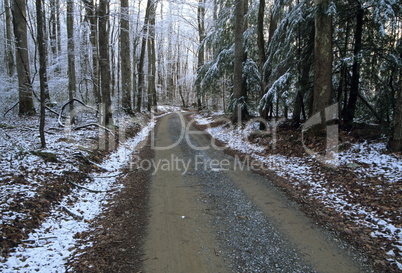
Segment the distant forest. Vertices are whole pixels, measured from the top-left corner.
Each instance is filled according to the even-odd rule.
[[[39,114],[43,119],[47,113],[59,113],[64,105],[71,111],[77,103],[99,107],[102,114],[101,122],[105,126],[112,124],[115,113],[133,115],[137,112],[150,111],[158,104],[179,104],[185,107],[215,110],[223,109],[231,114],[234,122],[256,116],[266,119],[285,117],[296,128],[315,114],[324,112],[329,106],[336,105],[339,123],[345,131],[364,124],[375,124],[389,139],[389,150],[402,152],[402,43],[401,6],[398,0],[363,1],[357,0],[271,0],[197,0],[184,1],[78,0],[3,0],[0,4],[0,49],[1,107],[2,115],[28,115]]]

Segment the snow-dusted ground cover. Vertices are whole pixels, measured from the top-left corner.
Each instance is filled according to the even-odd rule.
[[[375,143],[370,144],[366,142],[361,143],[352,144],[348,151],[340,152],[339,156],[341,165],[357,164],[358,165],[353,165],[358,173],[363,176],[379,177],[380,179],[384,179],[384,183],[394,183],[402,181],[402,163],[401,158],[396,156],[393,154],[385,154],[386,150],[387,150],[385,142]]]
[[[75,247],[75,235],[88,229],[91,221],[101,212],[103,207],[116,191],[120,190],[121,185],[116,181],[124,175],[121,169],[129,163],[131,154],[138,148],[138,144],[145,139],[156,123],[156,117],[150,120],[144,116],[138,115],[134,118],[122,119],[118,121],[140,124],[142,129],[135,137],[128,139],[119,145],[118,149],[108,155],[98,167],[107,171],[99,172],[94,170],[84,182],[85,188],[97,191],[96,193],[83,189],[75,188],[50,210],[47,215],[41,215],[43,220],[39,228],[28,234],[28,238],[24,239],[21,244],[10,252],[7,258],[1,258],[0,271],[5,272],[64,272],[65,258],[69,256]],[[78,162],[74,155],[79,153],[85,156],[89,156],[88,152],[95,144],[99,131],[92,128],[71,132],[51,129],[57,126],[57,119],[48,118],[45,130],[56,133],[46,135],[47,151],[56,155],[58,159],[57,163],[47,162],[30,152],[39,149],[39,140],[37,131],[38,125],[37,117],[20,119],[15,117],[3,120],[0,130],[0,206],[1,220],[0,224],[1,228],[12,227],[15,221],[27,219],[32,213],[31,209],[23,209],[27,199],[34,198],[43,193],[44,180],[63,177],[65,172],[79,172]],[[159,113],[180,110],[163,106],[158,109]],[[23,208],[10,210],[10,206],[17,205]],[[82,221],[72,216],[73,214],[82,217]],[[14,182],[19,176],[21,181]]]
[[[76,189],[62,200],[61,204],[57,205],[51,212],[49,216],[39,229],[32,233],[26,241],[30,243],[25,246],[18,247],[11,255],[6,262],[0,265],[0,269],[4,272],[11,272],[20,271],[33,272],[39,270],[45,272],[65,272],[64,259],[70,255],[71,251],[75,244],[74,235],[78,232],[83,232],[89,228],[89,223],[97,215],[101,212],[103,205],[107,202],[110,197],[110,191],[114,189],[118,190],[121,186],[116,182],[116,178],[121,174],[121,168],[129,162],[129,157],[136,148],[137,145],[147,137],[150,131],[155,126],[155,120],[152,120],[141,130],[139,134],[122,145],[105,160],[100,166],[108,170],[107,172],[92,174],[93,178],[93,182],[85,184],[87,188],[105,192],[93,193],[80,189]],[[77,221],[63,211],[63,207],[77,214],[80,214],[85,218],[81,221]],[[71,200],[78,200],[72,203]]]
[[[390,241],[391,249],[387,249],[387,254],[390,261],[394,261],[402,271],[402,236],[401,215],[397,220],[388,218],[386,214],[380,215],[369,206],[349,202],[353,193],[345,191],[341,186],[335,186],[331,184],[313,163],[317,163],[313,157],[307,154],[304,158],[271,153],[262,153],[265,148],[249,142],[248,137],[252,131],[257,130],[257,124],[253,123],[245,128],[234,128],[227,123],[216,127],[210,126],[206,130],[211,136],[225,143],[230,148],[242,152],[263,163],[266,167],[275,172],[278,176],[290,179],[296,187],[300,184],[309,185],[307,195],[318,200],[326,206],[348,217],[348,221],[353,221],[361,227],[371,230],[370,236]],[[368,177],[378,177],[383,181],[383,185],[378,185],[378,191],[390,184],[402,183],[402,158],[394,154],[386,153],[386,144],[382,142],[373,144],[365,143],[352,144],[349,149],[338,153],[340,169],[344,168],[353,169],[361,178]],[[203,125],[212,123],[213,119],[197,113],[194,117],[198,124]],[[401,213],[402,208],[396,208]]]

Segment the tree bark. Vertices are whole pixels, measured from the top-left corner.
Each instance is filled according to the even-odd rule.
[[[46,47],[46,42],[44,38],[43,29],[43,21],[42,0],[36,0],[36,7],[37,29],[37,39],[39,55],[39,59],[40,67],[39,71],[40,85],[40,124],[39,128],[41,144],[42,148],[46,148],[45,131],[44,133],[45,121],[45,107],[46,95],[48,87],[47,84],[47,77],[46,54],[47,56]]]
[[[267,59],[266,56],[265,49],[264,30],[264,26],[265,4],[265,0],[260,0],[258,13],[257,32],[257,42],[260,58],[260,72],[261,76],[260,89],[261,87],[260,96],[261,100],[265,93],[265,87],[266,85],[264,77],[264,65]],[[267,112],[265,108],[265,111],[263,106],[260,110],[260,117],[265,118],[266,118],[266,114]],[[261,122],[260,125],[260,129],[264,130],[265,128],[265,123]]]
[[[76,91],[76,86],[75,63],[75,58],[74,35],[74,0],[67,0],[67,26],[68,48],[68,74],[69,82],[68,86],[69,92],[69,100],[71,100],[75,97]],[[70,104],[70,119],[71,125],[73,122],[73,118],[72,114],[73,108],[73,104]]]
[[[244,48],[244,41],[243,37],[244,27],[244,20],[245,0],[238,0],[235,9],[235,45],[234,68],[234,83],[233,100],[232,104],[233,106],[232,123],[240,122],[246,118],[248,114],[246,103],[247,99],[247,90],[244,85],[243,80],[243,74]]]
[[[315,19],[315,32],[314,55],[314,66],[315,70],[314,75],[314,90],[312,110],[312,114],[323,111],[331,103],[332,89],[332,17],[327,14],[328,7],[330,0],[315,0],[317,11]]]
[[[402,80],[400,80],[400,84],[398,97],[394,115],[393,126],[393,131],[392,136],[389,143],[389,147],[391,151],[396,152],[402,152]],[[400,77],[402,78],[402,72]]]
[[[344,121],[346,126],[350,129],[352,125],[355,114],[357,100],[359,92],[360,70],[359,54],[361,50],[362,46],[362,41],[363,21],[364,11],[359,1],[355,1],[357,2],[356,21],[356,29],[354,37],[355,37],[354,55],[354,59],[352,69],[352,73],[351,86],[348,104],[345,112]]]
[[[57,45],[58,53],[60,54],[62,50],[61,47],[61,32],[60,15],[60,1],[58,0],[56,0],[56,23],[57,35],[56,33]]]
[[[156,110],[158,98],[157,94],[156,85],[155,80],[156,82],[156,73],[157,75],[156,66],[156,59],[155,40],[155,32],[151,38],[151,43],[152,61],[151,59],[152,67],[152,77],[153,77],[151,82],[152,84],[152,104],[155,108]],[[155,25],[155,20],[153,23],[154,27]]]
[[[120,39],[121,49],[120,53],[121,61],[121,70],[122,92],[122,107],[124,112],[132,116],[133,112],[131,106],[132,81],[131,80],[131,67],[130,44],[130,34],[129,11],[129,0],[121,0],[121,18]]]
[[[298,73],[301,73],[299,81],[299,88],[296,97],[293,115],[292,122],[295,127],[299,126],[300,122],[300,116],[304,110],[304,95],[308,92],[309,86],[308,81],[309,83],[309,76],[312,64],[311,61],[311,57],[313,53],[314,49],[314,40],[315,32],[314,27],[312,27],[308,41],[306,46],[308,47],[304,54],[302,54],[302,50],[301,48],[299,54],[300,62],[299,66],[301,71]],[[305,119],[305,112],[303,115]]]
[[[30,76],[30,72],[28,54],[27,32],[26,15],[26,4],[25,0],[13,0],[12,10],[14,29],[14,34],[16,41],[15,47],[16,53],[16,62],[18,78],[19,102],[19,115],[32,115],[36,113],[33,103],[33,93]]]
[[[12,37],[11,22],[11,18],[9,0],[4,0],[5,13],[6,17],[6,52],[7,68],[7,72],[10,77],[14,75],[15,71],[15,65],[13,52],[12,45]]]
[[[155,84],[156,70],[155,44],[155,39],[156,7],[156,3],[153,3],[150,8],[149,21],[149,28],[148,51],[148,111],[151,111],[151,107],[154,106],[156,107],[156,88]]]
[[[270,17],[270,23],[268,33],[269,34],[267,46],[268,46],[268,48],[271,43],[274,34],[277,28],[277,20],[272,10]],[[262,109],[260,109],[260,116],[264,119],[268,119],[268,116],[270,112],[270,118],[272,118],[272,101],[269,100],[268,99]],[[271,72],[270,71],[266,72],[262,71],[262,76],[261,74],[262,79],[268,79]],[[263,130],[265,129],[265,124],[261,122],[260,125],[260,129]],[[265,93],[266,84],[264,81],[264,90],[262,90],[262,97]],[[267,58],[267,56],[264,57]],[[264,109],[265,106],[265,111]]]
[[[392,135],[389,142],[389,149],[394,152],[402,152],[402,68],[400,68],[399,87],[399,89],[397,97],[396,106],[394,112],[393,126]],[[400,39],[398,44],[398,48],[400,56],[401,61],[402,59],[402,39]]]
[[[145,14],[143,30],[140,57],[138,68],[138,83],[137,104],[137,112],[141,112],[142,106],[142,99],[144,87],[144,64],[145,54],[147,39],[148,28],[149,16],[150,9],[153,4],[153,0],[148,0]]]
[[[99,77],[99,65],[98,42],[98,32],[97,23],[98,19],[96,15],[96,8],[94,4],[93,0],[83,0],[85,7],[86,12],[86,16],[85,20],[90,23],[90,39],[92,50],[92,73],[93,93],[95,100],[97,104],[101,102],[101,95],[99,89],[100,84]]]
[[[198,28],[199,42],[200,45],[198,51],[198,56],[197,71],[199,71],[204,64],[205,60],[205,48],[203,44],[203,42],[205,38],[205,0],[199,0],[198,2],[197,15]],[[200,111],[202,109],[201,92],[201,83],[200,83],[196,85],[197,106]]]
[[[102,125],[107,126],[113,124],[111,108],[110,86],[111,82],[110,70],[109,49],[109,34],[107,29],[108,25],[109,17],[109,0],[100,0],[99,5],[99,37],[103,38],[99,40],[99,46],[100,56],[99,56],[101,79],[102,105],[102,114],[103,114],[101,122]]]
[[[49,31],[50,45],[51,51],[53,55],[53,59],[55,60],[57,55],[57,41],[56,34],[57,30],[56,21],[56,0],[50,0],[50,10],[49,27]]]

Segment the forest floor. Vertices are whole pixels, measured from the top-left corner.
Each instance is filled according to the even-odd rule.
[[[0,248],[1,254],[0,272],[30,272],[40,269],[52,272],[64,272],[65,260],[75,248],[80,233],[88,230],[94,218],[102,212],[105,205],[110,203],[116,192],[121,190],[125,178],[135,173],[126,167],[131,155],[138,149],[138,144],[146,138],[156,121],[151,114],[140,114],[135,117],[121,116],[118,120],[120,128],[124,128],[124,133],[116,127],[111,127],[108,133],[95,126],[83,126],[92,123],[97,123],[97,117],[87,111],[78,116],[75,124],[69,128],[60,127],[57,117],[47,117],[45,129],[46,133],[47,149],[40,149],[39,130],[39,120],[38,116],[26,117],[19,117],[15,114],[10,114],[2,119],[0,126]],[[162,114],[173,110],[160,107],[158,114]],[[81,126],[85,127],[74,130]]]
[[[57,129],[57,118],[47,120],[48,153],[39,153],[38,118],[19,118],[14,116],[3,120],[0,125],[1,134],[0,189],[1,236],[0,245],[2,259],[0,270],[4,272],[25,272],[46,268],[53,272],[64,272],[66,260],[70,271],[109,271],[138,272],[144,259],[141,251],[147,219],[148,183],[150,174],[141,170],[129,170],[126,164],[133,152],[150,159],[154,156],[149,144],[137,146],[145,140],[156,121],[147,116],[137,116],[130,127],[126,144],[106,149],[98,141],[99,129],[90,127],[71,132]],[[320,163],[315,157],[307,154],[301,140],[301,131],[283,125],[276,128],[275,132],[256,134],[257,124],[233,128],[226,123],[224,114],[206,113],[194,113],[193,117],[197,122],[196,127],[208,131],[220,146],[226,146],[225,152],[234,156],[238,155],[245,159],[249,156],[262,162],[267,168],[261,172],[302,205],[305,212],[318,222],[338,232],[345,238],[369,254],[380,271],[402,271],[402,228],[401,224],[402,163],[401,154],[392,154],[386,151],[385,139],[358,133],[354,134],[340,133],[339,165],[335,167]],[[324,138],[307,138],[305,146],[316,152],[326,150]],[[128,256],[132,257],[133,263],[122,262],[123,255],[126,262]]]
[[[265,131],[259,131],[259,122],[251,122],[234,127],[228,121],[228,115],[206,112],[193,115],[198,128],[206,130],[217,142],[226,147],[225,152],[234,155],[240,155],[246,163],[250,158],[257,160],[265,166],[264,170],[257,170],[275,182],[277,186],[286,192],[302,205],[304,211],[318,222],[329,227],[370,255],[373,261],[380,271],[402,271],[402,155],[398,153],[390,153],[386,147],[386,139],[382,136],[378,127],[372,126],[363,126],[351,132],[340,131],[337,146],[339,153],[334,166],[319,159],[326,151],[326,134],[324,130],[321,136],[304,136],[304,144],[302,136],[302,128],[296,129],[288,125],[274,122]],[[309,154],[306,148],[311,149]]]

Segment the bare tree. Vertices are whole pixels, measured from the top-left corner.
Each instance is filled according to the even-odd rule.
[[[61,35],[60,30],[61,32],[60,21],[60,13],[59,0],[50,0],[49,3],[50,14],[49,21],[49,29],[50,47],[53,57],[53,63],[55,66],[55,71],[57,74],[60,70],[60,64],[57,63],[58,57],[61,53]]]
[[[138,66],[138,83],[137,104],[137,112],[141,112],[142,106],[142,99],[144,87],[144,63],[146,47],[147,38],[146,38],[148,31],[149,15],[151,6],[153,5],[153,1],[152,0],[148,0],[147,3],[146,11],[144,21],[144,25],[142,31],[142,40],[141,47],[140,58]]]
[[[36,8],[37,30],[37,39],[39,55],[39,59],[40,67],[39,71],[40,85],[40,124],[39,128],[41,144],[42,148],[46,148],[45,131],[44,133],[45,119],[45,107],[46,95],[48,89],[47,82],[47,74],[46,69],[47,71],[46,58],[46,42],[44,38],[43,29],[43,17],[42,4],[42,0],[36,0]]]
[[[57,55],[57,33],[56,14],[56,9],[57,11],[56,4],[56,0],[50,0],[49,5],[50,3],[50,8],[49,27],[49,31],[50,45],[51,51],[53,55],[54,59]]]
[[[148,111],[151,111],[151,107],[157,105],[156,88],[155,83],[156,73],[155,40],[155,34],[156,12],[156,2],[150,7],[149,22],[149,28],[148,51]]]
[[[102,102],[102,107],[103,117],[102,124],[106,126],[112,124],[113,124],[111,108],[110,85],[111,81],[110,72],[109,47],[109,35],[107,27],[108,27],[109,15],[109,0],[100,0],[99,7],[99,37],[103,37],[99,41],[100,64],[101,80]]]
[[[12,39],[11,20],[11,16],[10,11],[9,0],[4,0],[5,13],[6,17],[6,53],[7,67],[7,71],[9,76],[13,76],[15,72],[15,65],[13,52],[12,43]]]
[[[121,64],[121,70],[122,92],[122,107],[124,111],[128,114],[133,114],[131,106],[132,80],[131,82],[131,68],[130,45],[130,38],[129,31],[130,33],[129,14],[129,0],[121,0],[121,19],[120,26],[121,24],[120,33],[120,40],[121,48],[120,52]]]
[[[204,64],[205,60],[205,52],[203,42],[205,38],[205,0],[199,0],[198,4],[197,15],[198,27],[199,43],[200,45],[198,51],[198,59],[197,70],[199,71]],[[197,104],[199,110],[202,108],[201,93],[201,83],[198,83],[196,86]]]
[[[68,69],[69,87],[68,85],[69,93],[69,102],[75,97],[76,91],[76,85],[75,64],[74,31],[74,25],[73,27],[74,19],[74,0],[67,0],[67,25],[68,47]],[[70,113],[71,123],[73,122],[71,113],[73,110],[73,102],[70,105]]]
[[[26,4],[25,0],[14,0],[12,6],[13,21],[14,29],[14,33],[16,41],[15,43],[17,74],[18,74],[19,104],[19,115],[31,115],[36,112],[33,103],[33,92],[31,83],[28,53],[26,14]]]
[[[96,14],[96,8],[93,0],[83,0],[85,5],[86,15],[86,19],[90,24],[90,40],[92,48],[92,72],[93,92],[95,99],[96,103],[100,103],[101,99],[101,95],[99,89],[99,65],[98,42],[98,31],[97,22],[98,20]]]

